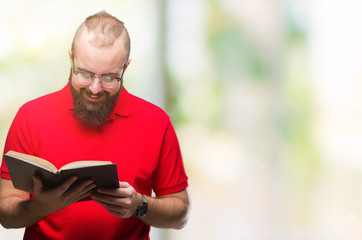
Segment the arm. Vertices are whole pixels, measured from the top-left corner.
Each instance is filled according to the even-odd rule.
[[[141,218],[142,221],[151,226],[162,228],[171,228],[180,229],[187,223],[190,206],[189,196],[187,190],[184,190],[176,193],[158,196],[154,198],[152,197],[146,197],[148,202],[148,211],[145,217]],[[118,217],[127,218],[135,215],[137,208],[142,202],[141,194],[137,192],[134,188],[127,183],[123,182],[120,182],[120,187],[116,189],[107,189],[101,188],[97,189],[97,193],[92,194],[92,199],[100,204],[104,207],[111,213]]]
[[[186,224],[188,219],[190,207],[190,202],[188,193],[187,189],[179,192],[171,194],[158,196],[156,198],[146,197],[149,204],[149,209],[147,214],[142,219],[146,224],[161,228],[172,228],[179,229],[183,228]],[[141,200],[140,202],[137,206],[141,204]]]
[[[90,181],[86,181],[78,184],[70,189],[68,188],[76,181],[76,177],[69,178],[66,181],[56,188],[48,190],[43,189],[42,181],[37,177],[33,177],[34,185],[34,199],[30,199],[30,194],[16,189],[13,186],[11,180],[4,179],[0,179],[0,223],[6,228],[17,228],[26,227],[36,223],[51,213],[60,210],[81,199],[90,195],[90,190],[96,186]]]
[[[30,224],[25,223],[29,221],[26,218],[30,217],[30,214],[25,214],[27,202],[30,200],[30,194],[16,189],[13,186],[11,180],[5,179],[0,179],[0,223],[6,228],[19,228]],[[20,218],[23,222],[19,222],[17,215],[18,216],[28,216],[26,217]],[[35,221],[41,219],[34,219],[34,223]]]

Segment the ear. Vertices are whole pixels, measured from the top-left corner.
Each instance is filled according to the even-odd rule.
[[[71,62],[72,60],[72,52],[70,48],[68,51],[70,59]]]
[[[125,66],[125,71],[127,69],[129,64],[131,63],[131,59],[128,59],[128,60]]]

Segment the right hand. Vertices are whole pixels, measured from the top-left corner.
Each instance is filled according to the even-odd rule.
[[[33,176],[34,188],[34,198],[32,202],[34,205],[34,214],[44,217],[52,213],[60,210],[82,199],[90,196],[93,190],[96,186],[92,180],[88,180],[80,182],[73,186],[74,182],[78,179],[74,176],[69,178],[56,188],[49,189],[45,189],[40,178],[36,176]]]

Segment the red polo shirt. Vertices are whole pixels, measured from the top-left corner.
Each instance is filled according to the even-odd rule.
[[[161,109],[154,105],[130,94],[123,87],[118,101],[105,126],[100,130],[92,130],[82,125],[73,118],[73,104],[69,84],[60,91],[39,98],[27,103],[20,108],[10,128],[5,145],[5,153],[10,150],[31,154],[46,159],[51,162],[58,168],[70,162],[80,160],[107,160],[117,163],[119,180],[130,183],[139,193],[151,195],[152,190],[158,195],[174,193],[185,189],[188,185],[187,176],[185,172],[178,142],[174,129],[169,118]],[[73,204],[66,208],[50,215],[36,224],[27,228],[25,234],[25,239],[103,239],[148,239],[149,227],[135,217],[124,219],[116,217],[108,212],[101,206],[92,201],[86,201]],[[0,174],[2,178],[10,179],[6,166],[3,160]]]

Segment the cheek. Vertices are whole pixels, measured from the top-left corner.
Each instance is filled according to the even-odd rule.
[[[115,96],[113,95],[117,94],[118,91],[114,90],[107,90],[107,91],[110,95],[111,96]]]
[[[113,89],[108,89],[104,91],[106,91],[111,95],[109,96],[113,96],[117,94],[118,94],[119,90],[120,90],[120,86],[117,87]]]
[[[75,81],[71,81],[70,83],[75,90],[79,92],[81,88],[85,88],[79,84],[78,85]]]

